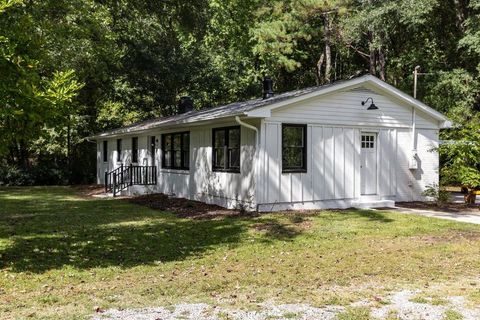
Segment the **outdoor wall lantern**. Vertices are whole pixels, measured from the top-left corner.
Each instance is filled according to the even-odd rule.
[[[361,102],[362,106],[363,106],[370,100],[371,100],[371,104],[370,105],[367,109],[368,110],[377,110],[379,109],[374,103],[372,98],[370,97],[369,96],[366,100]]]

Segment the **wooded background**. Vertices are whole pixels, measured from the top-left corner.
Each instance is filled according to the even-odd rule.
[[[452,118],[459,129],[445,131],[441,137],[465,142],[443,152],[444,177],[458,177],[461,172],[475,184],[479,182],[480,135],[478,126],[480,53],[480,0],[168,0],[162,1],[128,0],[0,0],[0,184],[88,183],[94,180],[95,156],[94,145],[83,139],[93,133],[145,119],[173,114],[180,96],[188,95],[194,98],[197,109],[261,96],[261,78],[266,74],[274,79],[277,92],[327,83],[371,73],[412,95],[414,67],[421,66],[417,98]]]

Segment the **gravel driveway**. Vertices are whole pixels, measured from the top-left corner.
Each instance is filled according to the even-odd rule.
[[[185,303],[166,308],[164,307],[137,309],[109,310],[99,313],[92,317],[92,320],[169,320],[179,319],[200,320],[222,320],[226,319],[239,320],[293,319],[313,319],[332,320],[348,309],[341,306],[329,306],[318,308],[305,304],[285,304],[277,305],[273,303],[258,304],[259,310],[255,311],[222,308],[205,304],[191,304]],[[363,301],[352,304],[351,307],[369,308],[372,319],[386,319],[394,315],[395,319],[410,320],[420,319],[425,320],[434,320],[443,319],[447,313],[454,313],[466,320],[480,319],[480,308],[471,309],[466,306],[463,297],[448,297],[442,305],[434,303],[411,301],[420,292],[404,290],[395,293],[386,299],[386,303],[379,306],[373,302]]]

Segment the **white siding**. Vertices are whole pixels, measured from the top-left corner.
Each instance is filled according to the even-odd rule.
[[[410,127],[412,122],[412,108],[401,103],[386,96],[363,87],[318,97],[307,100],[272,111],[272,115],[266,121],[313,123],[329,125],[375,127]],[[434,129],[438,128],[438,121],[417,110],[417,128],[429,128]],[[364,107],[360,103],[369,97],[372,97],[375,104],[379,109],[377,110],[366,110],[370,103],[370,100]]]
[[[138,138],[138,165],[151,165],[149,142],[150,137],[154,135],[158,141],[156,145],[155,160],[158,172],[158,184],[154,186],[134,186],[129,189],[128,194],[137,194],[159,192],[179,197],[183,197],[221,205],[227,207],[235,207],[242,203],[247,206],[255,206],[255,189],[253,163],[255,152],[255,131],[241,126],[241,173],[216,172],[212,171],[212,129],[216,126],[202,126],[190,128],[180,128],[175,130],[151,132],[134,136]],[[190,170],[162,169],[161,133],[183,132],[190,131]],[[97,182],[104,183],[104,172],[112,170],[122,165],[116,162],[116,137],[108,140],[108,146],[109,152],[108,163],[103,163],[101,150],[103,141],[99,140],[97,146]],[[124,136],[122,140],[122,163],[126,166],[131,163],[131,136]],[[236,126],[236,123],[221,124],[217,127]]]
[[[438,180],[439,160],[437,151],[435,150],[438,146],[438,130],[418,130],[416,133],[417,137],[418,169],[412,171],[408,168],[411,151],[411,131],[407,130],[402,130],[398,132],[398,143],[397,154],[398,162],[396,167],[397,179],[397,188],[396,201],[417,201],[424,200],[422,193],[426,186],[434,184],[438,184]]]
[[[214,126],[179,127],[173,130],[149,131],[139,136],[139,165],[150,165],[149,136],[154,135],[160,142],[162,133],[190,131],[190,170],[161,169],[161,150],[158,142],[155,154],[158,171],[158,185],[153,187],[135,187],[130,189],[130,193],[158,192],[216,204],[227,207],[236,207],[241,204],[252,209],[258,204],[262,206],[261,210],[273,210],[285,208],[347,207],[362,199],[360,175],[361,132],[377,132],[377,198],[400,201],[423,200],[421,194],[426,186],[438,182],[438,153],[430,151],[438,145],[438,122],[421,112],[417,112],[417,145],[419,164],[418,170],[410,170],[408,164],[412,145],[411,138],[412,108],[367,87],[361,87],[307,100],[272,111],[271,117],[255,122],[259,132],[259,151],[255,153],[255,131],[241,126],[241,173],[212,172],[212,129],[216,127],[235,126],[235,122],[224,123]],[[298,123],[307,124],[307,173],[282,173],[282,123]],[[111,138],[108,147],[108,163],[103,163],[102,150],[102,139],[97,142],[97,181],[102,184],[104,172],[120,166],[116,161],[116,138]],[[131,136],[123,136],[122,163],[127,166],[131,161]],[[360,102],[371,96],[380,110],[366,111],[367,106],[361,106]],[[290,207],[281,205],[290,203]]]

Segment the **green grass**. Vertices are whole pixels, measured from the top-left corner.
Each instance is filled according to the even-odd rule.
[[[452,310],[451,309],[446,311],[444,316],[444,320],[461,320],[465,318],[457,311],[453,310]]]
[[[82,199],[72,189],[62,187],[34,188],[0,188],[0,318],[83,318],[92,314],[95,306],[102,308],[160,306],[167,306],[177,302],[203,302],[237,308],[256,308],[260,302],[272,300],[284,303],[304,302],[317,306],[329,304],[347,305],[360,299],[369,299],[403,287],[432,288],[436,282],[445,284],[451,294],[456,287],[461,295],[480,300],[477,288],[468,286],[469,281],[476,276],[480,266],[480,226],[409,215],[363,210],[324,211],[314,214],[282,213],[262,215],[258,217],[235,217],[211,220],[181,219],[170,213],[157,211],[116,199]],[[362,316],[362,310],[349,310],[354,313],[344,316]]]

